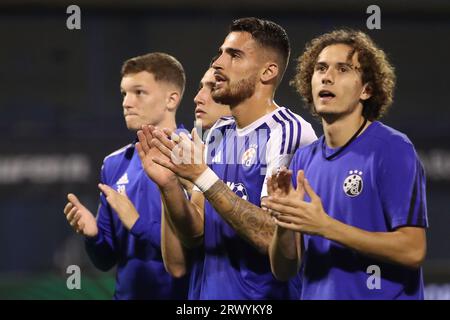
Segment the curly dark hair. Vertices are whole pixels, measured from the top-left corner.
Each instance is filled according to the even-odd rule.
[[[302,97],[312,114],[317,116],[313,101],[311,82],[317,60],[319,55],[325,47],[336,44],[345,44],[353,48],[353,53],[358,52],[358,59],[361,66],[362,80],[363,84],[368,83],[371,93],[371,97],[363,102],[363,116],[369,120],[375,120],[381,118],[387,111],[393,101],[393,96],[396,79],[393,67],[388,60],[384,51],[379,48],[368,35],[360,31],[349,29],[340,29],[322,35],[314,39],[306,45],[304,53],[297,60],[296,74],[294,78],[290,83]]]

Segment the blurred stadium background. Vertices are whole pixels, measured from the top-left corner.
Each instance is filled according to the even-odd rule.
[[[321,127],[302,107],[300,99],[288,84],[294,73],[295,60],[309,39],[337,27],[347,26],[367,31],[387,52],[397,71],[398,81],[394,107],[383,121],[408,135],[414,143],[426,168],[428,181],[427,191],[429,221],[427,258],[424,267],[427,299],[450,299],[450,101],[449,79],[450,71],[450,2],[446,0],[409,1],[291,0],[265,1],[261,0],[195,1],[144,0],[134,1],[87,0],[74,2],[51,0],[32,1],[2,0],[0,4],[0,93],[0,149],[0,299],[111,299],[115,272],[101,273],[96,271],[85,254],[82,239],[71,231],[62,212],[67,192],[74,192],[92,211],[96,210],[98,193],[96,186],[103,157],[129,142],[134,137],[126,130],[122,116],[119,88],[121,63],[130,57],[153,51],[164,51],[176,56],[184,65],[187,75],[187,89],[178,114],[178,121],[191,129],[193,122],[193,100],[201,77],[227,32],[227,26],[235,17],[256,16],[271,19],[285,27],[291,39],[292,53],[290,66],[276,97],[277,103],[289,106],[312,122],[317,132],[321,134]],[[66,268],[70,265],[79,265],[82,273],[81,290],[68,290],[66,286]],[[81,30],[67,30],[66,25],[66,7],[76,3],[81,9]],[[381,9],[381,30],[366,30],[367,6],[377,4]]]

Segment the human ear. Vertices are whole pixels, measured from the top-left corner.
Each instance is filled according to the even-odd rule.
[[[179,103],[180,99],[180,93],[177,91],[169,91],[167,94],[166,101],[166,105],[168,110],[171,111],[175,111]]]
[[[364,83],[363,89],[360,96],[360,100],[368,100],[372,95],[372,85],[371,87],[370,83],[366,83],[365,85]]]
[[[265,83],[269,82],[277,78],[277,77],[279,73],[279,67],[276,63],[272,62],[270,62],[265,65],[265,66],[261,76],[261,81]]]

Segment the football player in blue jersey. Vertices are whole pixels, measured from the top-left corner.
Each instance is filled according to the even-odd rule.
[[[216,102],[230,106],[232,117],[223,118],[216,122],[207,136],[203,153],[201,140],[194,130],[192,142],[185,134],[178,135],[167,129],[144,128],[138,135],[140,141],[137,146],[146,172],[158,185],[167,206],[168,218],[185,247],[202,249],[203,255],[198,259],[194,259],[191,274],[189,299],[299,299],[299,278],[284,282],[276,280],[271,273],[268,255],[268,249],[275,227],[270,215],[260,207],[262,197],[266,196],[265,183],[268,173],[289,162],[296,149],[317,139],[310,124],[287,108],[278,106],[274,100],[275,91],[281,81],[289,59],[290,49],[289,41],[285,30],[273,22],[255,18],[243,18],[233,22],[213,64],[215,81],[211,96]],[[188,179],[196,185],[191,201],[187,200],[178,181],[177,176]],[[153,148],[158,148],[162,156],[154,157]],[[156,167],[166,169],[165,174],[161,174]]]
[[[96,218],[72,193],[68,195],[68,202],[64,210],[67,220],[76,232],[86,237],[86,250],[96,268],[106,271],[117,265],[117,272],[114,299],[187,299],[188,278],[176,279],[167,273],[164,267],[161,249],[161,217],[162,205],[157,186],[149,179],[143,169],[135,147],[136,140],[130,144],[108,155],[104,160],[101,172],[101,182],[99,186],[102,192]],[[179,61],[166,53],[151,53],[124,61],[122,69],[122,77],[120,88],[123,98],[123,112],[127,128],[134,133],[144,125],[152,125],[176,129],[175,115],[182,98],[185,85],[185,72]],[[171,231],[170,226],[163,224],[163,231],[167,237],[171,237],[170,242],[173,250],[180,250],[178,257],[183,257],[181,244]]]
[[[205,73],[202,78],[200,82],[199,89],[196,96],[195,95],[194,101],[196,106],[195,111],[195,117],[196,121],[203,130],[210,129],[216,122],[218,120],[223,117],[230,116],[231,114],[230,110],[228,105],[221,104],[214,101],[211,94],[215,84],[214,69],[210,67]]]
[[[212,98],[211,93],[215,82],[214,69],[210,68],[205,73],[200,81],[199,88],[194,100],[196,106],[195,113],[196,124],[200,126],[202,130],[207,130],[211,128],[218,119],[230,115],[230,110],[228,106],[217,103]],[[173,239],[173,230],[165,217],[168,212],[162,212],[161,223],[161,231],[162,253],[166,268],[170,274],[178,278],[184,276],[187,272],[189,261],[192,257],[192,253],[188,253],[185,249],[180,246],[180,242]],[[129,200],[127,196],[112,190],[103,184],[101,188],[104,192],[108,201],[118,214],[119,216],[131,218],[135,217],[139,214],[134,206]],[[190,196],[192,192],[193,184],[187,180],[179,178],[180,182]],[[159,150],[155,148],[151,151],[154,152],[154,156],[160,156]],[[157,167],[154,169],[163,170],[163,168]]]
[[[406,135],[387,126],[378,121],[392,104],[395,81],[395,73],[384,52],[363,32],[350,30],[336,30],[312,40],[298,60],[297,73],[293,83],[314,114],[321,117],[324,135],[312,144],[298,150],[291,163],[290,171],[283,170],[269,179],[268,187],[271,194],[265,203],[276,219],[277,227],[270,251],[272,270],[279,280],[297,275],[299,268],[302,278],[302,299],[423,299],[423,283],[421,266],[426,253],[426,240],[427,214],[424,170],[413,145]],[[290,187],[290,175],[295,179]]]
[[[201,131],[202,139],[206,139],[207,133],[212,128],[216,121],[224,117],[230,116],[231,114],[229,106],[218,103],[213,100],[211,95],[215,82],[214,69],[210,67],[203,76],[199,84],[198,92],[194,98],[195,108],[195,127]],[[185,179],[179,179],[189,196],[192,196],[193,183]]]

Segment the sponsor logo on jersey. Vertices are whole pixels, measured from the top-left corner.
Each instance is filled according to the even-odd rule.
[[[120,194],[125,194],[126,192],[126,187],[125,185],[129,183],[128,176],[126,172],[116,183],[117,187],[117,192],[122,193]]]
[[[129,182],[127,173],[125,173],[116,183],[117,185],[122,184],[128,184]]]

